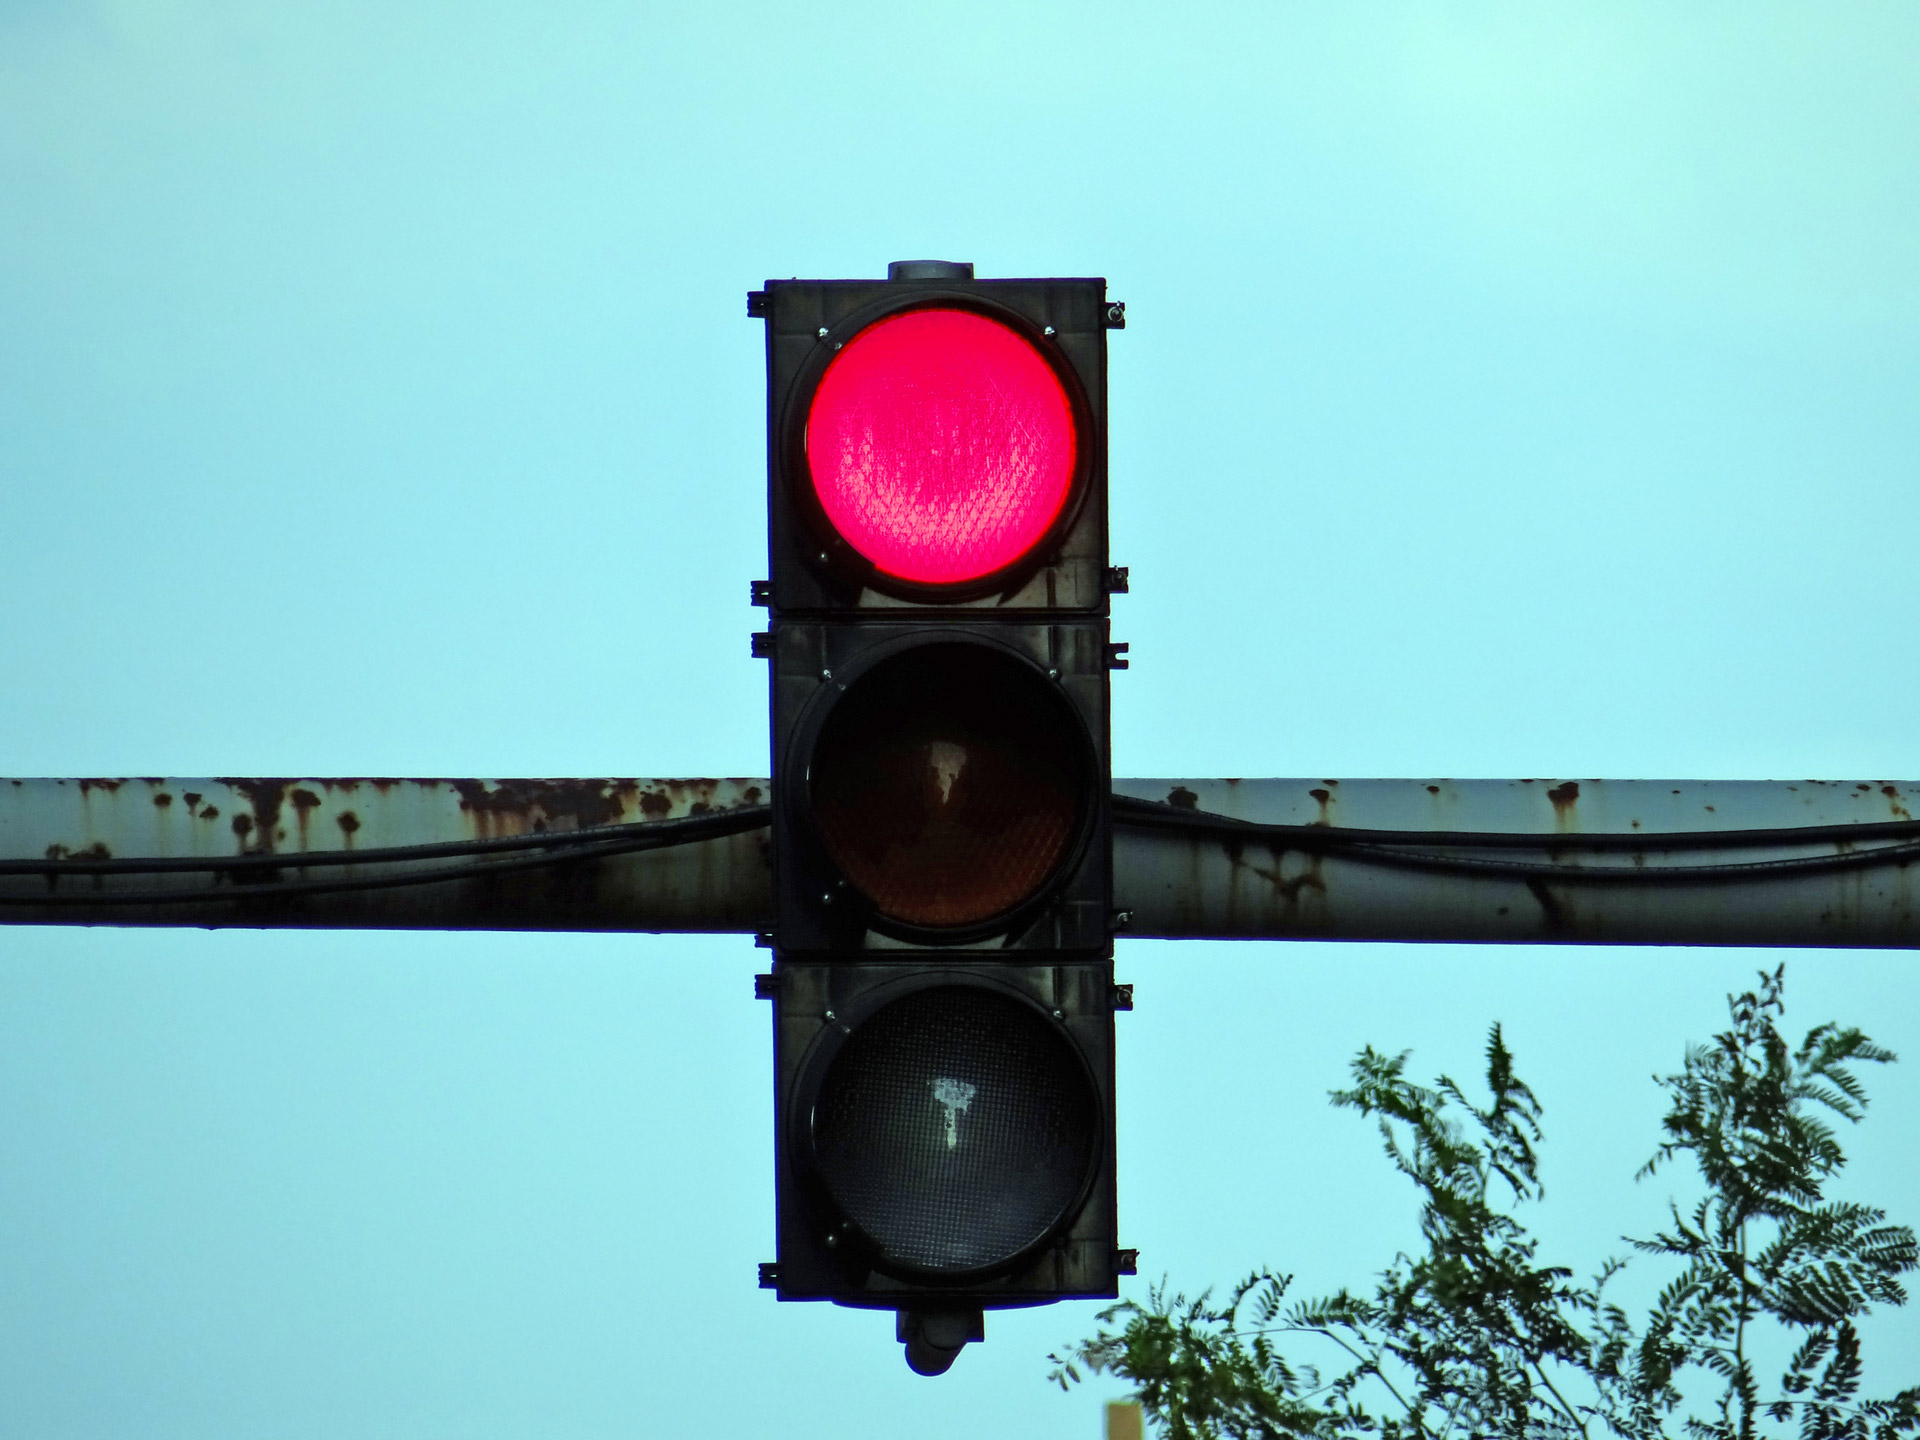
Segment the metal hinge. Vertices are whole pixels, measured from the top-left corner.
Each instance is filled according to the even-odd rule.
[[[762,290],[752,290],[747,293],[747,313],[750,318],[764,319],[768,312],[768,297],[766,292]]]
[[[1130,668],[1129,662],[1126,656],[1130,648],[1130,642],[1107,642],[1107,665],[1110,670],[1125,670]]]
[[[1124,302],[1115,301],[1108,304],[1104,313],[1104,326],[1108,329],[1124,329],[1126,325],[1126,307]]]
[[[751,637],[751,654],[754,659],[771,659],[775,652],[772,632],[755,632]]]

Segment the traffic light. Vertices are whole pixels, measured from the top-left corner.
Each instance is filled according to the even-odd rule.
[[[1126,578],[1107,561],[1105,339],[1125,318],[1099,279],[975,280],[970,264],[910,262],[890,266],[887,280],[773,281],[749,296],[749,312],[766,320],[770,579],[753,587],[772,619],[754,649],[771,662],[774,965],[761,990],[775,1005],[777,1259],[762,1275],[779,1296],[893,1310],[913,1368],[936,1374],[982,1329],[984,1309],[1116,1294],[1112,1014],[1126,998],[1113,984],[1108,732],[1109,670],[1125,664],[1108,638],[1108,597]]]

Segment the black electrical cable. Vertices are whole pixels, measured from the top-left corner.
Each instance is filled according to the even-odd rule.
[[[80,907],[229,902],[261,898],[367,891],[472,879],[559,866],[693,843],[765,827],[770,821],[769,806],[751,806],[713,814],[540,836],[512,837],[515,850],[541,846],[555,853],[522,855],[451,866],[321,880],[269,881],[185,889],[0,896],[0,906],[45,907]],[[506,848],[502,842],[465,842],[364,852],[381,855],[384,862],[476,853],[476,847]],[[274,857],[232,857],[276,860],[278,869],[353,868],[362,858],[350,852],[309,853]],[[62,868],[43,869],[35,873],[59,875]]]
[[[1213,835],[1223,839],[1259,839],[1291,849],[1395,868],[1531,882],[1638,884],[1734,883],[1889,865],[1904,866],[1920,859],[1920,822],[1637,835],[1554,836],[1508,832],[1428,832],[1262,823],[1115,795],[1113,817],[1119,825]],[[1432,847],[1627,850],[1640,853],[1712,848],[1755,848],[1792,843],[1850,842],[1866,839],[1910,839],[1906,844],[1884,844],[1834,854],[1702,865],[1569,865],[1433,853]]]
[[[1920,837],[1920,821],[1841,823],[1808,826],[1698,831],[1571,833],[1399,830],[1251,821],[1115,793],[1111,808],[1116,823],[1165,828],[1186,828],[1217,832],[1230,830],[1298,838],[1303,848],[1323,839],[1329,844],[1438,845],[1472,848],[1506,848],[1642,852],[1670,850],[1760,848],[1776,845],[1841,841],[1855,843]]]
[[[1395,868],[1513,880],[1636,885],[1735,883],[1893,865],[1903,867],[1920,859],[1920,842],[1825,855],[1703,865],[1562,865],[1551,863],[1491,860],[1416,852],[1366,845],[1329,847],[1322,852],[1343,859]]]

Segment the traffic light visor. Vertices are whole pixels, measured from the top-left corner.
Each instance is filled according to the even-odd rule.
[[[962,928],[994,920],[1040,894],[1072,855],[1094,805],[1092,756],[1085,729],[1050,680],[1035,668],[989,646],[938,641],[906,650],[861,675],[827,715],[811,758],[807,781],[815,823],[832,863],[886,918],[928,930]]]
[[[922,307],[885,317],[857,332],[828,365],[813,395],[803,435],[807,467],[818,504],[836,533],[881,573],[913,584],[938,586],[970,583],[1019,563],[1047,538],[1071,500],[1082,449],[1075,409],[1062,378],[1034,344],[1008,325],[970,310]]]
[[[840,1214],[858,1228],[879,1269],[958,1278],[1015,1262],[1073,1217],[1097,1157],[1101,1110],[1091,1079],[1065,1035],[1029,1005],[982,987],[944,984],[895,999],[856,1026],[827,1069],[810,1108],[814,1172]]]

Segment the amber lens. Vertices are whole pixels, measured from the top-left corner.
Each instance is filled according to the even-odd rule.
[[[1011,657],[978,645],[935,642],[881,663],[850,687],[823,725],[808,777],[814,814],[829,855],[842,874],[887,917],[919,927],[969,927],[1008,912],[1044,889],[1066,860],[1091,802],[1092,767],[1084,731],[1053,683]]]

